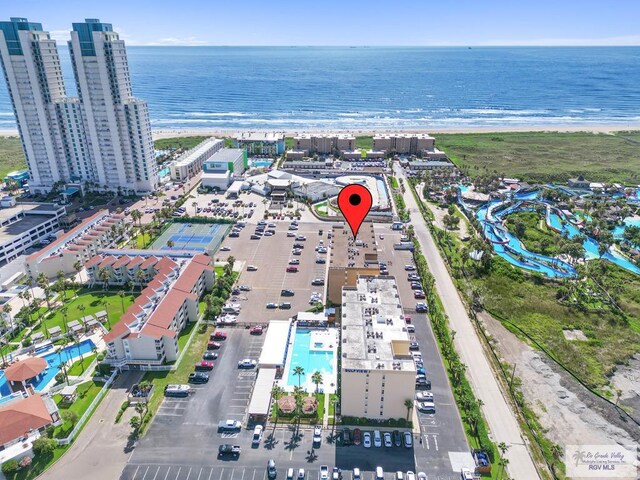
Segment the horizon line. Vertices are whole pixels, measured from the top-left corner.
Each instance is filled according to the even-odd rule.
[[[467,45],[463,44],[423,45],[350,45],[346,44],[342,45],[316,45],[292,44],[288,45],[282,44],[264,44],[260,45],[246,44],[183,44],[131,43],[125,41],[128,47],[192,47],[196,48],[203,47],[232,48],[238,47],[261,48],[461,48],[465,49],[482,48],[572,48],[591,48],[598,47],[617,48],[640,47],[640,43],[636,44],[586,44],[582,45],[568,44],[499,44],[476,45],[472,44]],[[61,43],[60,46],[67,46],[66,43]]]

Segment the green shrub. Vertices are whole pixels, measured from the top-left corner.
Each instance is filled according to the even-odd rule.
[[[57,444],[55,440],[47,437],[40,437],[33,442],[33,451],[36,456],[48,456],[52,454]]]
[[[12,475],[18,471],[19,467],[18,462],[14,459],[12,459],[7,461],[2,464],[2,473],[6,475]]]

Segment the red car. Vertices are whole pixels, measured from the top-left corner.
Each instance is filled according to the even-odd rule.
[[[360,445],[362,440],[361,430],[359,428],[355,428],[353,432],[353,443],[356,445]]]
[[[252,327],[250,330],[250,334],[255,335],[262,335],[263,331],[263,327],[260,325],[259,325]]]
[[[211,335],[211,339],[218,340],[226,340],[227,336],[226,332],[221,331],[217,331],[212,334]]]
[[[210,350],[215,350],[220,348],[221,346],[222,345],[218,342],[213,341],[209,341],[207,345],[207,349]]]
[[[198,371],[208,371],[213,370],[214,364],[212,361],[202,361],[200,362],[195,364],[195,370]]]

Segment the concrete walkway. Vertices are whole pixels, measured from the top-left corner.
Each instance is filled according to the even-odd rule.
[[[133,408],[128,408],[118,424],[113,423],[121,405],[126,399],[126,393],[131,386],[142,378],[143,372],[125,372],[118,377],[105,397],[65,455],[49,469],[37,478],[41,480],[51,480],[85,478],[90,478],[94,480],[111,480],[119,478],[133,447],[128,447],[128,437],[132,430],[128,421],[135,412]]]
[[[456,331],[454,343],[461,360],[466,366],[468,377],[476,397],[484,402],[482,411],[487,421],[493,440],[497,443],[504,442],[510,447],[504,456],[510,461],[507,469],[512,478],[532,480],[540,478],[524,441],[523,436],[514,413],[502,393],[499,382],[495,377],[478,335],[446,267],[445,263],[420,213],[419,208],[407,184],[404,199],[410,214],[410,219],[431,272],[435,279],[436,289],[444,306],[451,328]],[[397,178],[407,179],[398,164],[394,164],[394,171]]]

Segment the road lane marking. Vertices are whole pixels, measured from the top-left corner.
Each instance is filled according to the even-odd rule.
[[[438,451],[439,450],[437,441],[437,437],[434,435],[433,437],[436,451]]]

